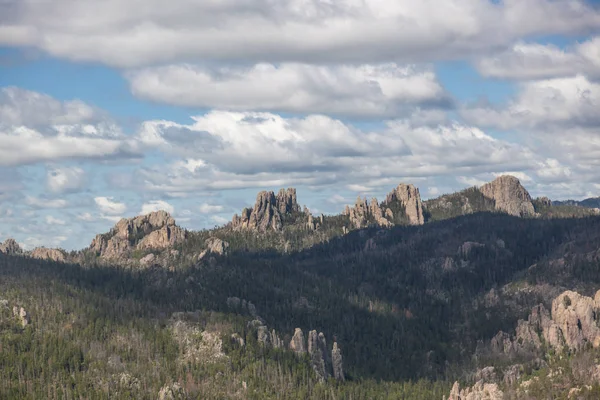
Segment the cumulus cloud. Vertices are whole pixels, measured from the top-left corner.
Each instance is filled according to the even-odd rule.
[[[363,130],[329,117],[314,114],[303,118],[287,118],[271,113],[243,113],[215,111],[194,118],[194,125],[181,125],[166,121],[152,121],[145,123],[139,137],[149,146],[165,149],[174,159],[168,165],[143,167],[131,181],[142,182],[144,189],[164,193],[177,193],[262,187],[281,187],[289,184],[316,187],[337,184],[346,186],[351,190],[366,192],[373,188],[396,185],[399,179],[416,179],[434,175],[462,174],[466,171],[503,171],[534,167],[537,157],[531,150],[521,145],[496,139],[477,128],[457,123],[435,126],[416,126],[410,119],[389,121],[384,127],[376,130]]]
[[[140,215],[150,214],[151,212],[163,210],[171,214],[174,213],[174,207],[166,201],[160,200],[154,200],[143,204],[141,208]]]
[[[487,77],[530,80],[535,79],[545,79],[570,76],[581,74],[593,77],[600,77],[600,37],[596,37],[565,49],[560,48],[552,44],[545,44],[519,42],[510,49],[490,57],[479,60],[476,64],[480,73]]]
[[[60,102],[48,96],[39,93],[12,87],[1,89],[0,94],[0,160],[0,166],[13,166],[65,159],[93,159],[98,160],[107,159],[139,157],[136,142],[127,139],[116,125],[99,117],[92,108],[79,101],[69,102]]]
[[[160,0],[134,1],[106,0],[99,7],[96,3],[67,0],[44,2],[33,0],[4,0],[3,8],[13,10],[0,20],[0,45],[36,47],[54,56],[80,61],[97,61],[120,67],[129,67],[185,60],[250,60],[276,62],[287,61],[321,62],[340,61],[352,62],[409,61],[428,59],[452,58],[478,51],[492,49],[511,43],[519,37],[584,32],[600,27],[600,12],[583,0],[560,1],[546,0],[506,0],[501,2],[462,0],[428,0],[416,1],[348,0],[333,2],[314,0],[202,1],[180,0],[175,7],[166,7]]]
[[[97,206],[102,213],[112,216],[123,214],[127,208],[126,204],[121,202],[115,201],[113,197],[95,197],[94,200]]]
[[[496,127],[503,129],[526,128],[542,128],[559,125],[568,127],[579,126],[600,126],[600,84],[591,81],[583,75],[578,75],[573,77],[526,82],[521,85],[518,95],[505,106],[496,107],[486,106],[476,106],[464,109],[461,114],[469,121],[479,126]]]
[[[85,171],[78,167],[55,167],[48,170],[46,174],[46,186],[49,191],[53,193],[60,193],[75,192],[81,190],[86,183]]]
[[[437,106],[448,106],[451,100],[438,81],[432,70],[407,66],[400,66],[394,63],[371,65],[320,66],[294,63],[285,63],[278,66],[261,62],[249,68],[222,68],[215,70],[189,65],[175,65],[143,69],[128,74],[132,92],[139,97],[169,104],[247,111],[252,110],[261,110],[310,113],[315,112],[330,114],[361,116],[395,116],[405,111],[406,104]]]

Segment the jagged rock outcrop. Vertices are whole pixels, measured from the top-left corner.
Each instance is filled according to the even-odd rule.
[[[23,253],[22,249],[21,248],[17,242],[12,238],[8,238],[2,243],[0,243],[0,253],[3,253],[9,255],[19,255]]]
[[[212,253],[220,255],[225,255],[227,252],[228,247],[229,249],[229,243],[218,238],[214,237],[207,239],[205,242],[206,245],[208,250]]]
[[[496,383],[485,383],[482,381],[478,381],[474,386],[465,388],[461,390],[458,382],[455,382],[450,393],[448,400],[502,400],[504,395]]]
[[[520,217],[527,216],[531,216],[535,215],[535,211],[531,197],[526,189],[522,186],[520,182],[516,177],[509,175],[503,175],[484,185],[480,189],[484,196],[494,200],[496,209],[507,213],[511,215]]]
[[[317,330],[310,330],[308,338],[308,353],[310,357],[312,367],[320,381],[325,381],[329,376],[329,366],[326,342],[325,338],[322,332],[317,334]]]
[[[284,216],[302,211],[297,202],[296,193],[296,189],[292,188],[280,190],[277,195],[271,191],[262,191],[258,193],[254,207],[252,209],[244,208],[240,216],[234,215],[231,225],[233,229],[251,229],[263,232],[270,230],[280,231],[283,226]]]
[[[279,349],[284,347],[284,343],[283,341],[278,335],[275,330],[276,329],[273,329],[270,337],[271,344],[275,349]]]
[[[585,347],[588,343],[595,347],[600,347],[600,289],[593,298],[581,295],[572,291],[565,291],[553,300],[551,313],[541,304],[533,307],[527,320],[519,320],[516,329],[515,337],[501,331],[491,340],[491,350],[498,353],[512,354],[524,351],[532,351],[539,350],[544,342],[549,347],[560,351],[566,348],[576,351]]]
[[[334,342],[332,352],[332,363],[333,375],[336,380],[340,381],[344,381],[345,377],[343,369],[343,363],[341,351],[338,346],[337,342]]]
[[[424,218],[422,202],[418,188],[411,184],[404,184],[400,183],[391,193],[386,196],[385,205],[389,207],[396,201],[401,204],[408,219],[409,224],[414,225],[420,225],[424,224]]]
[[[117,259],[121,257],[126,256],[129,251],[136,249],[142,250],[157,249],[163,249],[174,245],[183,241],[187,236],[187,232],[175,224],[175,221],[169,213],[161,210],[145,215],[127,219],[123,218],[113,227],[109,233],[97,235],[92,242],[89,249],[100,257],[108,259]]]
[[[552,303],[552,319],[557,324],[561,331],[566,345],[571,349],[578,350],[584,347],[587,343],[591,343],[595,347],[600,347],[600,290],[596,293],[594,298],[583,296],[576,292],[570,291],[566,291],[556,298]]]
[[[295,353],[300,355],[305,353],[307,352],[306,345],[303,332],[300,328],[296,328],[293,336],[290,342],[289,346],[290,350],[294,351]]]
[[[27,254],[33,258],[45,260],[49,260],[59,262],[66,262],[66,255],[63,251],[56,249],[41,247],[37,247]]]
[[[372,198],[369,204],[365,198],[358,197],[353,207],[347,206],[342,214],[348,216],[351,224],[358,229],[365,227],[372,224],[384,227],[389,227],[401,223],[407,223],[411,225],[422,225],[424,221],[423,207],[418,188],[415,187],[411,184],[400,184],[391,192],[386,197],[385,201],[379,204],[376,198]]]

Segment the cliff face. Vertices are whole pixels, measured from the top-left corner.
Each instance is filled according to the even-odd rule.
[[[88,248],[102,258],[111,259],[115,259],[126,255],[129,251],[137,249],[143,250],[150,249],[163,249],[185,240],[187,233],[175,224],[175,221],[167,211],[157,211],[149,214],[132,218],[120,220],[111,230],[108,234],[97,235]]]
[[[255,204],[253,208],[244,208],[240,216],[234,215],[232,222],[233,229],[247,229],[256,230],[262,232],[269,230],[279,231],[283,228],[283,224],[286,217],[292,214],[301,212],[301,209],[297,202],[296,193],[296,189],[292,188],[280,190],[277,195],[271,191],[262,191],[258,193]]]
[[[503,175],[484,185],[480,189],[484,196],[494,200],[496,209],[507,213],[511,215],[523,217],[536,215],[531,197],[526,189],[522,186],[520,182],[516,177],[508,175]]]

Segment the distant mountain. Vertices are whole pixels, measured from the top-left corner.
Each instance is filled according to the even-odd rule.
[[[600,197],[595,197],[593,198],[589,198],[579,201],[573,200],[557,201],[553,201],[553,204],[560,205],[572,206],[576,206],[588,208],[600,208]]]

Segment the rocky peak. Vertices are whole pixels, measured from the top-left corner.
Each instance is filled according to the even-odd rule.
[[[406,184],[400,183],[393,191],[387,195],[385,202],[386,207],[390,207],[395,202],[399,202],[404,209],[410,225],[420,225],[424,224],[423,206],[418,188],[411,184]]]
[[[531,197],[526,189],[522,186],[520,182],[516,177],[509,175],[503,175],[490,182],[480,187],[480,190],[485,197],[494,200],[496,209],[507,213],[511,215],[523,217],[535,215],[535,212]]]
[[[144,215],[131,218],[123,218],[106,234],[97,235],[90,245],[90,249],[98,255],[104,258],[111,259],[115,259],[124,256],[130,251],[136,249],[163,249],[185,240],[187,233],[175,224],[175,220],[168,212],[161,210]]]
[[[22,250],[18,243],[12,238],[9,238],[4,241],[4,243],[0,243],[0,252],[3,253],[10,255],[15,255],[22,254]]]
[[[277,195],[271,191],[262,191],[258,193],[254,207],[252,209],[244,208],[240,216],[234,215],[231,226],[235,229],[251,229],[263,232],[270,230],[280,231],[283,227],[283,223],[286,216],[295,213],[301,212],[301,209],[297,202],[296,189],[292,188],[280,190]]]

